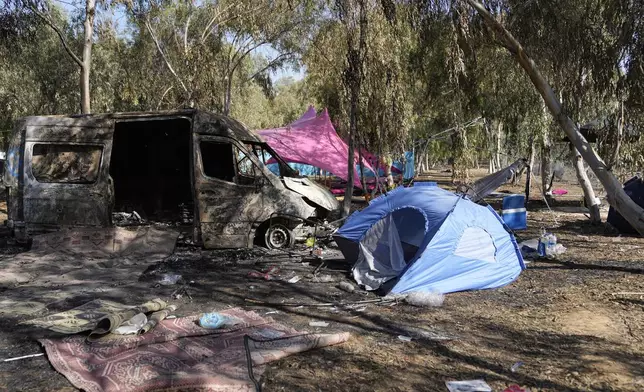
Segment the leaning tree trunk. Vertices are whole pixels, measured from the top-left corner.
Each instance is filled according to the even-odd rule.
[[[620,183],[581,133],[576,125],[563,111],[559,100],[551,87],[540,72],[535,63],[528,55],[520,44],[486,9],[481,3],[475,0],[467,0],[472,7],[483,17],[485,21],[500,37],[508,49],[528,75],[547,105],[554,118],[591,168],[602,184],[607,193],[608,201],[640,234],[644,235],[644,210],[631,199],[624,191]]]
[[[582,157],[578,150],[573,145],[572,150],[572,157],[578,181],[583,191],[586,205],[589,209],[591,222],[595,224],[601,223],[601,217],[599,207],[600,205],[595,195],[594,190],[585,169]]]

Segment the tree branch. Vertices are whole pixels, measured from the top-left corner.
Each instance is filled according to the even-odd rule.
[[[202,45],[212,32],[213,30],[211,27],[220,16],[226,12],[236,4],[230,4],[227,8],[217,13],[208,23],[204,29],[201,36]],[[259,10],[265,6],[259,6],[259,7],[246,11],[246,12],[234,14],[229,17],[222,20],[217,23],[218,26],[222,24],[238,18],[242,16]]]
[[[39,11],[33,6],[29,4],[28,8],[33,12],[49,26],[55,31],[59,38],[65,50],[68,54],[79,67],[84,67],[82,60],[72,51],[62,33],[60,29],[46,16]]]
[[[289,52],[281,54],[272,60],[264,67],[256,72],[251,76],[246,79],[247,81],[253,79],[258,75],[264,72],[269,69],[275,65],[279,62],[284,60],[286,58],[295,54],[295,52]]]
[[[150,24],[149,19],[145,19],[144,23],[154,42],[168,69],[179,82],[186,93],[189,93],[187,88],[182,80],[175,71],[172,66],[161,47],[159,42]]]
[[[189,27],[192,15],[190,13],[187,18],[184,30],[184,55],[187,56],[188,54],[188,35]]]
[[[156,109],[157,111],[159,110],[161,105],[163,101],[163,100],[167,94],[173,87],[174,86],[169,86],[164,92],[161,97],[157,105]]]

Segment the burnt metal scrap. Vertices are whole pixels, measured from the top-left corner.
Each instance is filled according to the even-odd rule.
[[[107,227],[140,213],[144,222],[167,216],[179,225],[192,225],[193,240],[209,248],[250,247],[259,240],[273,247],[290,246],[295,238],[303,236],[338,210],[338,202],[329,192],[306,178],[300,177],[255,133],[237,121],[224,116],[196,110],[182,110],[169,112],[103,114],[76,116],[36,116],[23,118],[16,122],[9,148],[3,182],[8,192],[8,225],[19,240],[26,240],[34,234],[76,226]],[[273,174],[265,165],[268,160],[277,161],[280,175]],[[270,241],[273,233],[279,241]]]

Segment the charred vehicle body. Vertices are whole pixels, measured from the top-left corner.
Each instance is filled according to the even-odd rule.
[[[111,226],[115,213],[135,212],[150,221],[169,221],[192,225],[194,240],[207,248],[251,247],[259,241],[272,248],[289,247],[296,238],[305,236],[316,222],[322,222],[338,211],[338,202],[328,191],[306,178],[300,177],[256,134],[240,123],[227,117],[196,110],[185,110],[172,112],[103,114],[75,116],[28,116],[17,121],[7,153],[3,182],[7,190],[8,224],[19,241],[25,241],[35,234],[75,226]],[[279,176],[269,171],[265,164],[271,157],[279,163]]]

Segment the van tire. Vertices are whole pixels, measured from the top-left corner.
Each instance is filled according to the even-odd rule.
[[[269,249],[282,249],[291,248],[294,243],[294,237],[292,231],[282,223],[274,222],[272,225],[268,226],[264,233],[264,245]]]

